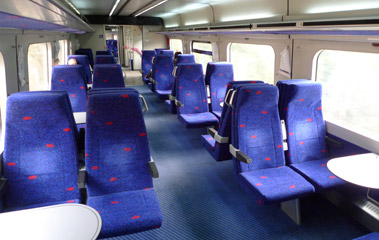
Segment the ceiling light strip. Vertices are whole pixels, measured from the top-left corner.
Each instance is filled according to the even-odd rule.
[[[77,8],[68,0],[65,0],[65,1],[77,14],[81,15],[81,14]]]
[[[110,13],[109,12],[109,16],[112,16],[113,13],[117,7],[120,2],[120,0],[116,0],[115,4],[114,4]]]
[[[134,16],[136,17],[156,7],[168,1],[169,0],[164,0],[162,1],[161,1],[146,9],[141,11],[141,12],[135,14]]]

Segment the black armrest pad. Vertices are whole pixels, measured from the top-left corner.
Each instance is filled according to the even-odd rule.
[[[152,177],[155,178],[159,178],[159,173],[154,161],[153,160],[152,158],[151,161],[147,164],[149,164],[149,171]]]
[[[85,188],[86,176],[86,170],[84,164],[79,166],[78,179],[78,185],[79,189],[81,189]]]
[[[340,149],[342,149],[344,147],[343,143],[338,141],[338,140],[333,139],[328,136],[326,136],[326,144],[331,147],[336,147]]]

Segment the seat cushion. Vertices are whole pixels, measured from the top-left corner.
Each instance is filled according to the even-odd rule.
[[[219,120],[221,117],[222,111],[212,111],[212,112]]]
[[[30,205],[26,206],[11,208],[7,208],[5,210],[4,208],[2,212],[8,212],[21,210],[42,207],[55,205],[69,203],[80,203],[82,202],[78,199],[72,199],[70,200],[65,201],[51,202],[43,203]]]
[[[229,143],[222,144],[216,143],[215,139],[210,135],[202,135],[201,141],[203,146],[216,161],[232,160],[232,157],[229,151]]]
[[[167,108],[172,114],[176,114],[177,112],[177,108],[175,104],[174,105],[174,101],[168,100],[167,101],[166,99],[165,104]]]
[[[252,197],[257,199],[258,203],[265,204],[277,202],[281,202],[294,199],[305,196],[314,192],[314,187],[301,176],[289,167],[283,167],[262,169],[249,172],[244,172],[237,175],[240,179],[240,184]]]
[[[158,200],[154,191],[151,187],[147,189],[115,193],[101,196],[89,197],[87,201],[87,205],[97,210],[102,218],[102,229],[100,233],[99,238],[109,237],[127,234],[158,228],[162,225],[162,217],[159,206]]]
[[[218,123],[218,119],[212,113],[208,112],[207,112],[202,113],[184,114],[179,114],[178,116],[178,120],[184,125],[188,128],[198,128],[211,126],[219,124]]]
[[[345,181],[337,177],[330,172],[325,164],[329,161],[325,158],[325,159],[309,161],[290,165],[291,167],[305,178],[316,187],[316,191],[321,191],[333,187],[341,185],[345,183]]]
[[[158,97],[162,99],[168,99],[168,95],[172,93],[170,92],[173,90],[156,90],[156,92],[155,92],[157,96]]]
[[[379,232],[374,232],[360,237],[358,238],[353,239],[355,240],[375,240],[379,239]]]

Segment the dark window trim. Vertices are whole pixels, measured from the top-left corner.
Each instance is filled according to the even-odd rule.
[[[212,56],[213,56],[213,52],[211,51],[206,51],[198,49],[194,49],[194,46],[193,48],[194,43],[204,43],[211,44],[211,42],[207,41],[193,41],[192,40],[191,45],[192,52],[196,53],[201,54]]]

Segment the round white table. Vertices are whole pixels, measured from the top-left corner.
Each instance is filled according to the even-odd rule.
[[[349,156],[345,157],[335,158],[328,161],[327,166],[330,171],[335,175],[340,178],[348,182],[368,188],[379,189],[379,155],[372,153],[368,153],[366,154],[362,154]]]
[[[17,211],[0,214],[0,238],[6,240],[32,239],[45,240],[77,240],[88,240],[96,239],[100,232],[102,224],[101,218],[97,211],[90,207],[80,204],[63,204]]]

